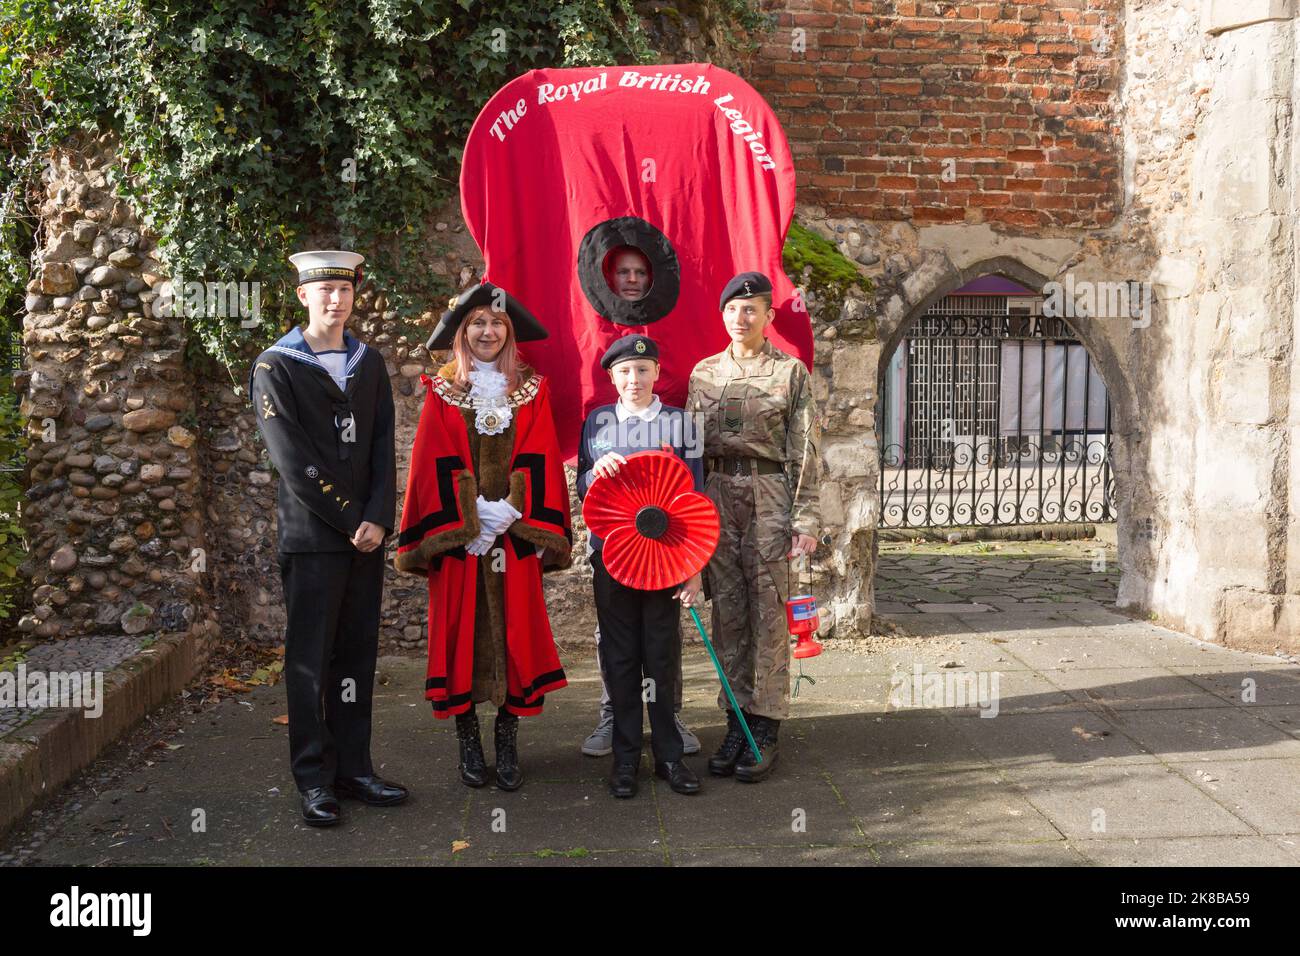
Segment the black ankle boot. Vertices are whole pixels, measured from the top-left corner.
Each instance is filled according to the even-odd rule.
[[[753,753],[747,747],[735,767],[735,776],[737,780],[748,783],[761,781],[767,777],[775,766],[778,756],[778,733],[780,720],[755,715],[751,720],[751,729],[762,758],[761,763],[756,761]]]
[[[477,714],[472,710],[455,716],[456,730],[459,747],[459,771],[462,782],[468,786],[476,788],[484,786],[487,781],[486,765]]]
[[[708,762],[708,768],[711,774],[719,776],[727,776],[732,774],[741,755],[748,745],[738,716],[735,711],[727,709],[728,730],[718,749]]]
[[[499,710],[494,729],[494,739],[496,758],[496,771],[498,787],[503,790],[512,791],[518,789],[524,780],[518,764],[517,744],[518,716],[508,712],[503,708]]]

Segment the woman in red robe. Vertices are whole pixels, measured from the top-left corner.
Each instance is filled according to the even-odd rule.
[[[453,358],[434,378],[421,377],[427,391],[415,438],[398,540],[396,569],[428,577],[428,663],[426,693],[437,718],[455,717],[460,751],[460,777],[467,786],[482,787],[488,780],[475,704],[489,700],[498,707],[494,731],[497,781],[500,788],[513,791],[523,783],[517,755],[518,716],[540,714],[545,694],[568,683],[557,654],[542,595],[542,572],[570,567],[572,538],[568,491],[551,411],[549,383],[519,359],[515,342],[546,338],[546,331],[520,302],[486,281],[455,298],[427,344],[430,351],[452,348]]]

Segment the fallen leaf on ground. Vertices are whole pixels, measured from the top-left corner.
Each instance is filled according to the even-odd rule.
[[[1089,731],[1080,726],[1075,726],[1071,730],[1083,739],[1086,740],[1100,739],[1110,735],[1108,731]]]

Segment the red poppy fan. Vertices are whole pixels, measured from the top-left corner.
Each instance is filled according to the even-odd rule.
[[[691,471],[673,452],[645,451],[631,454],[613,477],[597,478],[591,485],[584,500],[583,517],[590,531],[603,540],[603,559],[610,576],[626,586],[644,590],[657,590],[683,583],[706,565],[718,543],[720,524],[716,506],[705,496],[693,490]]]

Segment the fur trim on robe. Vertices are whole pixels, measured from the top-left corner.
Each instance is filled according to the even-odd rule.
[[[544,694],[567,683],[556,653],[541,591],[541,570],[570,566],[572,536],[567,488],[551,418],[548,385],[530,369],[523,370],[522,384],[507,397],[513,409],[512,423],[499,435],[481,435],[473,429],[474,413],[465,390],[454,387],[454,366],[445,366],[437,379],[423,379],[427,392],[413,452],[395,562],[397,569],[429,578],[429,668],[425,692],[439,718],[466,711],[473,700],[491,699],[520,715],[540,713]],[[479,533],[476,503],[479,494],[490,501],[506,497],[522,514],[482,559],[468,554],[463,547]],[[493,569],[504,557],[505,571]]]

